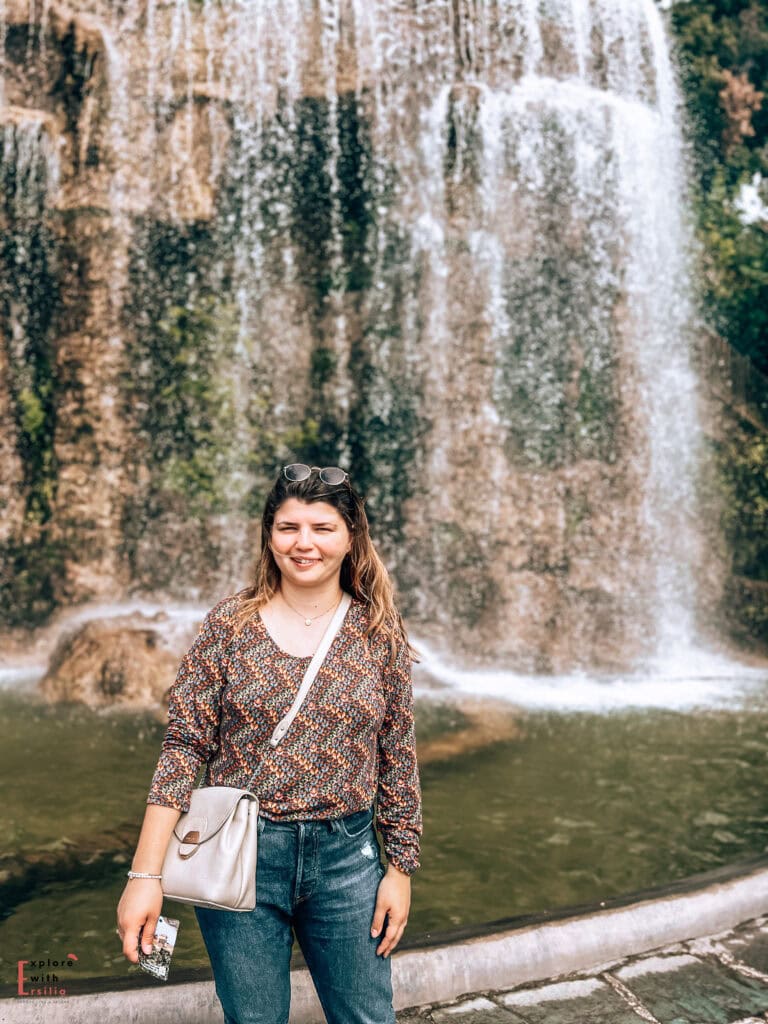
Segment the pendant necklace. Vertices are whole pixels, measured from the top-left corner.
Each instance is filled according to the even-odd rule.
[[[310,618],[293,607],[285,598],[285,597],[281,590],[281,596],[288,607],[302,617],[306,626],[310,626],[315,620],[325,615],[340,603],[340,599],[336,604],[322,613]]]

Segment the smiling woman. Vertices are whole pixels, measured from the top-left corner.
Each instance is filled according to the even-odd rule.
[[[339,599],[338,581],[342,563],[352,547],[351,533],[342,517],[332,505],[326,502],[305,503],[295,498],[288,498],[275,518],[269,544],[276,564],[282,575],[280,588],[266,604],[259,609],[260,616],[277,646],[298,657],[310,656],[316,648]],[[297,621],[297,615],[303,619],[303,626]]]
[[[333,506],[325,502],[318,502],[308,505],[292,497],[286,501],[276,518],[271,539],[272,548],[276,558],[281,558],[287,555],[303,562],[315,562],[338,556],[334,565],[338,568],[351,546],[350,533],[343,519]]]
[[[261,609],[262,618],[280,645],[289,648],[311,648],[310,653],[316,648],[322,633],[315,629],[309,637],[297,623],[296,615],[302,616],[306,628],[321,622],[323,630],[339,599],[338,580],[342,564],[352,547],[351,533],[342,517],[331,504],[321,501],[308,504],[295,498],[288,498],[275,518],[269,545],[282,576],[281,587],[268,604],[267,614]]]
[[[206,784],[250,788],[259,798],[259,834],[255,910],[244,912],[195,908],[228,1024],[250,1021],[287,1023],[290,1003],[290,950],[296,934],[328,1020],[344,1024],[395,1024],[389,956],[404,932],[410,906],[410,875],[418,868],[422,828],[421,791],[416,757],[410,647],[388,574],[371,540],[363,502],[341,469],[293,465],[282,470],[267,498],[262,519],[262,547],[253,585],[219,602],[209,613],[169,692],[169,723],[147,801],[148,807],[133,864],[134,872],[117,909],[125,956],[134,963],[140,927],[148,944],[163,903],[159,874],[173,825],[188,807],[198,768],[206,762]],[[268,740],[294,699],[308,664],[345,592],[353,599],[307,696],[292,721],[284,743],[273,748]],[[382,865],[376,827],[381,833],[388,865]]]

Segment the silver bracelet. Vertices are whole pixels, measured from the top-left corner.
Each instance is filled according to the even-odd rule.
[[[140,872],[136,872],[129,870],[127,873],[127,877],[130,879],[135,878],[156,879],[161,880],[163,875],[147,873]]]

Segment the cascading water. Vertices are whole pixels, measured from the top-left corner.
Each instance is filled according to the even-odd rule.
[[[65,555],[71,600],[135,590],[178,598],[223,592],[244,577],[263,495],[276,466],[289,457],[332,458],[349,467],[368,501],[375,535],[395,573],[411,621],[426,637],[478,661],[504,661],[525,670],[626,666],[641,658],[685,652],[694,641],[694,568],[700,560],[693,503],[698,433],[694,381],[688,362],[689,304],[681,198],[684,183],[674,83],[660,15],[652,0],[333,0],[239,3],[88,0],[71,26],[56,12],[44,20],[23,3],[8,5],[3,29],[11,54],[32,48],[37,75],[6,74],[9,103],[49,109],[51,138],[67,155],[61,185],[48,182],[47,207],[78,219],[98,196],[109,244],[89,236],[89,259],[103,258],[110,294],[102,345],[118,349],[123,370],[109,374],[124,427],[120,465],[92,472],[112,498],[97,535],[113,554],[90,561],[82,543]],[[80,69],[76,102],[61,71],[67,61]],[[99,337],[100,317],[93,303],[86,316],[89,335]]]

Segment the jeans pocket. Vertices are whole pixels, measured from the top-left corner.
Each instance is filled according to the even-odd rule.
[[[370,828],[373,822],[373,808],[369,808],[354,813],[339,820],[339,825],[342,832],[347,838],[358,838],[367,832]]]

